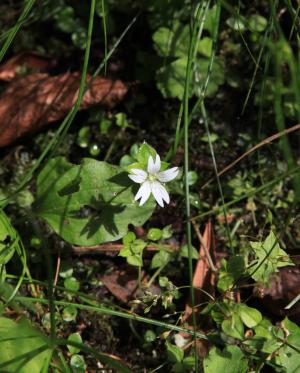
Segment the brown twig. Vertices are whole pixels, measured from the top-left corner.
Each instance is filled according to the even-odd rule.
[[[106,243],[108,244],[104,244],[92,246],[72,246],[69,250],[73,253],[78,255],[97,254],[101,254],[107,252],[118,252],[125,246],[122,244]],[[158,251],[160,248],[162,246],[168,250],[177,251],[179,250],[179,245],[169,244],[164,244],[159,246],[149,245],[143,250],[150,251]]]
[[[261,147],[267,144],[268,144],[284,135],[286,135],[299,129],[300,129],[300,124],[296,124],[296,125],[277,133],[263,140],[259,143],[257,144],[253,147],[248,150],[231,163],[223,169],[217,174],[217,178],[218,177],[222,175],[233,167],[243,159],[250,154]],[[206,182],[200,189],[204,188],[210,184],[214,179],[215,178],[212,178]]]
[[[61,252],[59,248],[57,260],[56,270],[53,286],[55,288],[57,284],[58,280],[59,272],[60,272],[61,258]]]

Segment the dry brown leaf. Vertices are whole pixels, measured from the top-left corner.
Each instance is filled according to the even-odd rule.
[[[10,83],[0,97],[0,147],[7,146],[18,139],[25,134],[35,132],[44,126],[58,120],[67,114],[76,101],[78,94],[80,79],[80,73],[76,72],[74,73],[67,73],[53,77],[43,73],[30,74],[30,75],[17,79]],[[81,110],[100,103],[110,108],[117,104],[123,99],[129,89],[124,83],[119,80],[114,81],[110,79],[101,77],[96,77],[91,83],[89,88],[85,94],[80,108]]]
[[[210,285],[209,287],[211,274],[209,268],[208,262],[206,258],[205,253],[204,247],[200,244],[199,255],[199,259],[196,266],[194,273],[193,279],[193,283],[195,295],[195,303],[198,304],[203,300],[203,293],[201,290],[197,290],[202,288],[206,291],[209,291]],[[206,224],[203,236],[205,242],[208,249],[211,247],[212,237],[212,229],[210,221]],[[189,320],[192,313],[191,300],[189,299],[185,307],[185,311],[182,318],[182,322],[185,322]]]
[[[119,300],[126,303],[133,299],[138,287],[137,275],[137,271],[135,269],[128,266],[124,266],[123,269],[115,269],[111,273],[101,277],[101,281],[112,294]]]
[[[193,279],[193,283],[195,298],[195,304],[198,305],[203,302],[207,301],[208,297],[201,289],[208,293],[212,292],[214,285],[215,280],[214,273],[210,269],[203,245],[200,245],[199,253],[199,257],[194,273]],[[215,244],[213,234],[212,224],[210,220],[205,226],[205,228],[203,235],[203,239],[206,246],[209,250],[212,246],[213,253],[215,256]],[[192,329],[192,312],[191,299],[190,296],[186,304],[184,313],[181,320],[181,324],[186,323],[185,327]],[[196,344],[196,348],[198,353],[200,357],[204,358],[208,354],[209,346],[208,340],[197,339]],[[190,340],[191,336],[186,333],[179,333],[184,339]],[[199,307],[194,311],[197,312],[197,319],[199,319]],[[204,331],[208,329],[209,323],[207,323],[203,329]]]
[[[21,68],[29,68],[37,72],[44,72],[48,70],[56,65],[56,61],[48,57],[35,52],[24,52],[17,55],[8,60],[6,63],[0,65],[0,80],[10,81],[19,75]]]

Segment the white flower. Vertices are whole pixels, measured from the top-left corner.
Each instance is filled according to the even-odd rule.
[[[164,171],[160,172],[161,164],[160,158],[157,153],[155,161],[153,159],[150,155],[148,159],[147,172],[143,170],[139,169],[133,169],[129,171],[133,174],[128,175],[130,179],[137,183],[141,184],[141,185],[135,197],[136,202],[139,198],[141,207],[149,198],[152,192],[155,199],[160,206],[164,208],[164,200],[167,204],[171,201],[168,193],[164,186],[161,183],[169,182],[177,177],[179,171],[177,166]]]

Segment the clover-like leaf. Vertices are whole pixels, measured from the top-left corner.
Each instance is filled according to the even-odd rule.
[[[252,248],[255,255],[255,259],[251,263],[249,269],[251,276],[255,281],[259,281],[267,284],[269,280],[272,273],[277,272],[279,267],[282,267],[294,265],[285,251],[281,249],[278,241],[274,233],[271,231],[267,238],[262,242],[250,242]]]
[[[232,345],[230,345],[225,347],[223,351],[221,351],[215,347],[211,349],[208,356],[204,360],[203,367],[204,365],[204,373],[213,373],[226,372],[230,371],[232,373],[243,373],[247,372],[248,364],[247,360],[245,356],[239,347]]]

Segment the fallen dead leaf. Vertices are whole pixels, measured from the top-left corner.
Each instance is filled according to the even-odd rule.
[[[194,272],[193,283],[195,298],[195,304],[198,305],[208,300],[210,298],[204,292],[212,293],[215,286],[215,275],[210,269],[203,245],[200,245],[199,254],[199,258]],[[212,248],[213,253],[215,257],[215,245],[211,220],[205,226],[203,238],[205,244],[208,249]],[[185,310],[181,322],[182,324],[186,323],[185,327],[192,329],[192,311],[191,300],[190,296],[185,306]],[[209,345],[208,341],[200,339],[196,339],[196,348],[199,355],[203,358],[208,355]],[[190,340],[191,336],[185,333],[180,333],[183,338]],[[196,313],[197,321],[199,321],[199,306],[194,312]],[[202,330],[205,331],[210,327],[208,322]],[[205,318],[205,315],[202,319],[202,325]]]
[[[200,244],[199,254],[199,258],[194,272],[193,281],[193,285],[195,289],[195,303],[196,305],[209,299],[201,289],[209,293],[212,289],[213,274],[211,273],[207,259],[205,253],[204,247]],[[203,239],[205,242],[207,248],[210,249],[213,242],[213,238],[212,225],[210,220],[206,225],[204,230]],[[190,318],[192,313],[191,300],[189,299],[186,305],[184,314],[182,318],[182,322],[190,321]]]
[[[76,72],[74,73],[67,73],[52,77],[45,73],[41,73],[31,74],[24,77],[13,80],[6,89],[0,96],[0,147],[6,146],[28,133],[32,133],[49,124],[58,120],[67,114],[76,101],[78,94],[80,78],[80,73]],[[119,80],[114,81],[110,79],[101,77],[96,77],[91,83],[89,88],[83,98],[80,110],[84,109],[97,104],[101,104],[111,108],[121,101],[127,93],[128,88],[124,83]]]
[[[137,274],[136,269],[125,265],[123,269],[115,269],[111,273],[101,277],[101,281],[112,294],[119,300],[126,303],[133,299],[138,287]]]
[[[52,68],[56,65],[56,61],[48,57],[35,52],[24,52],[15,56],[10,59],[5,63],[0,65],[0,80],[9,81],[15,78],[19,75],[23,68],[28,69],[34,70],[36,72],[43,72],[47,71]]]

